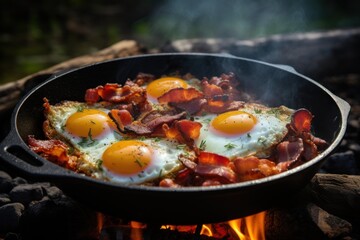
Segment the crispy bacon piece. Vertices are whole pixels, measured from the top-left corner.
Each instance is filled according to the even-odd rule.
[[[182,111],[186,111],[189,115],[193,115],[201,111],[202,107],[207,103],[206,99],[201,98],[197,98],[189,101],[177,103],[169,103],[169,105],[178,109]]]
[[[153,110],[149,112],[147,112],[142,115],[136,120],[129,124],[124,127],[124,132],[131,132],[135,133],[139,135],[150,135],[155,131],[157,127],[161,127],[164,124],[169,124],[176,120],[178,120],[186,117],[186,112],[176,113],[176,114],[172,111],[171,110],[165,111]]]
[[[223,95],[225,94],[229,96],[231,101],[238,100],[239,100],[243,97],[242,96],[241,92],[237,89],[239,83],[236,79],[234,73],[231,72],[227,74],[221,74],[220,77],[213,76],[210,80],[206,78],[203,78],[202,82],[201,80],[202,90],[207,98],[211,98],[214,96],[219,95]]]
[[[213,165],[222,166],[228,166],[228,165],[230,162],[229,158],[228,158],[224,156],[209,152],[203,151],[201,151],[198,157],[198,163],[201,164]]]
[[[87,89],[85,95],[85,100],[88,104],[92,104],[102,99],[103,100],[112,103],[141,103],[146,101],[146,90],[142,88],[133,82],[131,81],[127,81],[124,86],[116,83],[108,83],[103,86],[99,86],[95,88]]]
[[[98,102],[100,99],[100,97],[98,93],[97,89],[93,88],[89,89],[87,89],[85,95],[85,101],[88,103],[92,104]]]
[[[181,185],[176,183],[173,179],[167,178],[163,179],[162,179],[159,184],[160,187],[175,188],[179,188],[183,186]]]
[[[292,116],[291,122],[287,125],[288,133],[283,142],[279,143],[277,147],[275,153],[278,164],[277,168],[281,171],[285,171],[300,165],[305,162],[310,160],[314,158],[318,155],[320,150],[324,149],[328,145],[325,140],[319,138],[315,138],[310,132],[311,128],[311,123],[313,116],[309,110],[303,108],[294,112]]]
[[[236,110],[243,107],[245,103],[242,101],[228,101],[224,98],[220,99],[212,99],[207,101],[207,104],[204,105],[204,110],[207,112],[213,113],[217,113],[217,114],[229,111]]]
[[[314,158],[318,155],[318,149],[316,145],[313,141],[307,140],[308,141],[304,141],[304,149],[303,156],[306,162]]]
[[[210,83],[206,80],[202,80],[201,84],[203,92],[206,98],[211,98],[217,95],[221,95],[224,94],[223,89],[216,84],[208,84]]]
[[[174,88],[164,94],[158,98],[159,103],[176,103],[187,102],[196,99],[203,98],[204,94],[196,89],[194,88],[186,88],[188,89],[180,88]]]
[[[30,149],[46,158],[47,159],[69,169],[76,171],[76,165],[75,161],[74,161],[76,157],[68,155],[69,147],[63,142],[59,140],[54,139],[50,140],[39,140],[35,139],[33,135],[29,135],[27,141],[28,141],[28,145]]]
[[[138,73],[136,77],[133,82],[137,84],[139,86],[141,86],[155,79],[155,76],[151,74],[143,73]]]
[[[238,173],[239,181],[243,181],[259,179],[265,177],[277,174],[279,171],[276,167],[275,163],[269,160],[265,159],[260,159],[254,156],[250,156],[248,157],[237,157],[237,158],[233,160],[235,173],[236,171],[237,175]]]
[[[129,111],[124,109],[112,109],[109,114],[109,115],[115,122],[117,126],[122,132],[125,130],[125,126],[130,125],[133,120],[133,118]]]
[[[162,127],[166,137],[169,139],[175,139],[181,143],[186,144],[191,147],[192,147],[193,144],[195,139],[199,137],[202,124],[198,122],[191,121],[186,119],[182,119],[184,120],[175,121],[171,126],[170,128],[168,124],[164,124]]]
[[[291,125],[296,131],[300,133],[303,132],[310,132],[311,128],[311,123],[313,116],[309,110],[303,108],[298,110],[293,113],[291,121]]]
[[[208,179],[209,177],[215,179],[220,182],[223,183],[231,183],[236,182],[237,178],[235,173],[229,166],[230,161],[228,158],[214,153],[201,151],[198,157],[198,163],[194,171],[195,173]]]
[[[301,138],[297,138],[296,141],[291,142],[289,141],[285,141],[278,144],[276,148],[277,154],[277,160],[278,162],[295,161],[299,159],[304,150],[304,144],[302,139]]]

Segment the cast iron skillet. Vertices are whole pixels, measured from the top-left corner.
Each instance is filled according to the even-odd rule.
[[[309,182],[326,158],[339,144],[345,133],[348,114],[350,110],[349,104],[333,94],[328,90],[314,81],[290,68],[249,59],[222,55],[191,53],[180,54],[171,53],[137,56],[113,60],[84,67],[51,78],[33,89],[20,100],[13,112],[10,132],[0,145],[0,155],[3,163],[24,176],[52,182],[59,186],[66,194],[96,210],[127,219],[150,223],[181,224],[190,224],[209,223],[225,221],[256,213],[289,199],[292,193],[296,193]],[[217,76],[223,73],[234,72],[238,78],[242,89],[257,96],[262,101],[270,106],[285,105],[294,109],[305,107],[313,113],[313,130],[316,136],[323,138],[331,144],[322,154],[305,164],[283,173],[262,179],[235,184],[209,187],[193,187],[174,189],[140,186],[124,186],[89,178],[62,168],[44,159],[30,150],[25,143],[28,135],[34,135],[38,138],[43,137],[42,129],[43,115],[43,97],[49,98],[51,104],[64,100],[76,100],[83,101],[85,90],[110,82],[124,83],[126,79],[135,77],[139,72],[150,73],[158,76],[175,72],[194,74],[197,78]]]

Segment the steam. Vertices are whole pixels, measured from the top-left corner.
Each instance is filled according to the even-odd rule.
[[[150,23],[152,37],[158,39],[165,41],[182,39],[201,38],[227,38],[246,39],[265,36],[270,34],[288,32],[296,32],[308,28],[309,17],[308,14],[312,14],[314,2],[309,8],[309,2],[305,0],[295,1],[268,1],[234,0],[218,1],[214,0],[202,1],[180,0],[166,0],[154,12],[148,19]]]

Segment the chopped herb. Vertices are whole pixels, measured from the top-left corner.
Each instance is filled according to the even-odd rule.
[[[186,144],[180,144],[175,147],[178,149],[184,149],[186,146]]]
[[[190,156],[189,152],[185,151],[185,152],[181,154],[185,157],[189,157]]]
[[[84,106],[80,105],[76,108],[77,110],[77,112],[83,112],[84,108]]]
[[[273,108],[267,111],[268,114],[273,114],[276,116],[274,117],[279,117],[280,113],[280,110],[277,108]]]
[[[84,147],[88,147],[92,146],[97,143],[97,140],[96,140],[92,138],[91,128],[90,128],[88,133],[88,137],[85,138],[84,136],[79,143],[80,146]]]
[[[262,136],[261,135],[258,139],[258,142],[263,144],[264,145],[266,141],[266,137]]]
[[[96,161],[96,165],[99,170],[102,170],[102,166],[103,162],[101,159],[99,159]]]
[[[247,133],[247,137],[250,138],[251,138],[251,134],[249,133]]]
[[[136,159],[135,162],[137,164],[142,168],[143,167],[143,163],[138,159]]]
[[[202,140],[199,147],[200,149],[201,150],[205,150],[206,146],[206,140]]]
[[[256,109],[258,108],[254,109],[255,113],[259,114],[263,111],[260,109]]]
[[[157,142],[161,141],[161,138],[157,137],[156,138],[155,136],[154,141]]]
[[[142,141],[143,141],[147,138],[145,136],[141,136],[140,139]]]
[[[162,176],[162,169],[160,169],[160,171],[158,177],[161,178]]]
[[[93,124],[97,124],[92,120],[89,121]]]
[[[75,152],[75,148],[70,146],[67,152],[70,156],[71,155]]]
[[[229,143],[223,146],[228,150],[232,149],[236,147],[236,145],[231,143]]]

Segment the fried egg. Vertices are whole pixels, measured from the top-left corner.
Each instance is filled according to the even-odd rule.
[[[154,80],[149,83],[150,84],[145,85],[148,101],[155,104],[159,102],[158,101],[157,98],[161,96],[165,93],[173,89],[178,88],[182,88],[186,89],[191,87],[200,88],[200,82],[198,79],[190,77],[186,80],[178,77],[168,76],[164,77],[162,77]]]
[[[175,141],[165,139],[151,138],[143,138],[129,139],[117,131],[115,124],[108,115],[109,110],[99,102],[90,106],[84,103],[67,101],[49,108],[47,115],[47,119],[55,132],[56,138],[64,139],[72,145],[79,153],[79,170],[97,178],[125,184],[138,184],[153,180],[166,175],[183,167],[178,157],[192,155],[189,149],[182,147]]]
[[[251,155],[262,158],[269,157],[272,148],[281,141],[287,132],[286,125],[290,122],[290,118],[292,110],[283,106],[276,108],[269,108],[259,104],[252,104],[248,103],[241,109],[218,114],[206,114],[195,117],[195,121],[201,122],[202,126],[199,137],[195,142],[196,146],[202,150],[215,153],[229,158],[250,156]]]
[[[103,168],[110,181],[119,182],[125,184],[137,184],[156,179],[159,179],[169,174],[178,170],[183,167],[182,163],[178,160],[180,156],[194,157],[194,153],[189,151],[185,146],[179,144],[175,141],[165,139],[149,138],[144,139],[138,139],[124,140],[114,143],[105,150],[102,157],[103,163]]]

